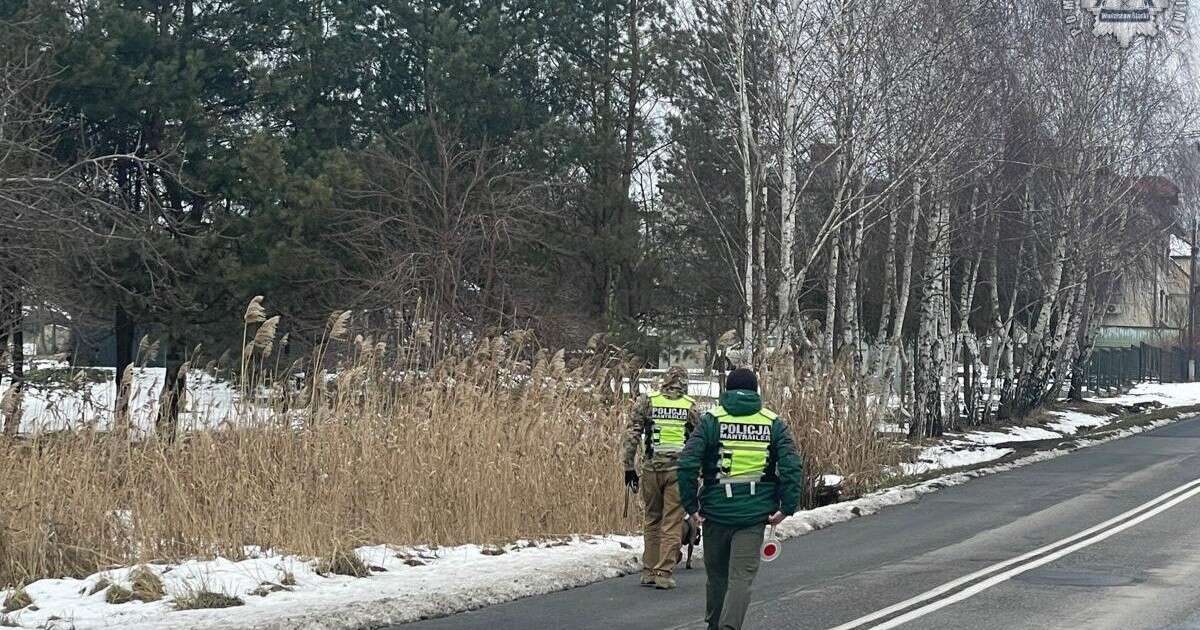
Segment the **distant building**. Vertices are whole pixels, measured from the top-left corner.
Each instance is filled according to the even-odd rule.
[[[1165,233],[1156,247],[1160,254],[1154,258],[1149,269],[1125,274],[1114,298],[1106,309],[1096,342],[1097,347],[1130,347],[1144,343],[1165,348],[1182,347],[1186,342],[1191,261],[1191,244],[1175,233]],[[1160,177],[1142,179],[1138,185],[1146,196],[1148,214],[1155,220],[1174,226],[1174,209],[1178,204],[1179,190],[1171,182]]]
[[[689,370],[704,370],[710,362],[708,358],[709,349],[707,343],[690,338],[686,338],[678,341],[673,348],[664,348],[660,357],[660,367],[677,365]]]

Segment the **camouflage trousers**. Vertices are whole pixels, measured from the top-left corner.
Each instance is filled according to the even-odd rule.
[[[684,515],[680,497],[676,470],[662,471],[645,471],[641,478],[641,497],[645,505],[643,566],[642,575],[645,579],[656,575],[670,576],[679,560]]]

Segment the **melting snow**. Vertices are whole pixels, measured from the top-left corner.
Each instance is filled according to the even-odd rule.
[[[12,612],[8,620],[29,628],[45,627],[55,616],[79,630],[121,627],[126,630],[173,630],[239,627],[268,630],[299,627],[334,630],[358,628],[366,624],[403,623],[588,584],[632,572],[639,567],[641,537],[607,536],[581,538],[538,544],[521,542],[507,547],[501,555],[487,555],[476,545],[437,549],[399,549],[381,546],[359,548],[356,552],[365,563],[380,570],[365,578],[317,575],[312,560],[269,554],[237,562],[222,559],[193,561],[174,566],[153,565],[149,568],[162,577],[168,597],[159,602],[107,605],[103,590],[92,595],[82,594],[102,578],[128,587],[129,568],[103,572],[81,579],[42,580],[25,587],[38,609]],[[246,605],[220,609],[176,611],[169,600],[200,589],[240,597]],[[296,584],[280,591],[285,574],[290,574]]]
[[[1073,435],[1082,429],[1093,428],[1107,423],[1113,420],[1113,416],[1098,416],[1075,411],[1051,412],[1057,419],[1046,424],[1046,426],[1066,436]]]
[[[1037,427],[1014,427],[1001,431],[975,431],[957,436],[966,441],[977,444],[991,445],[1014,442],[1027,442],[1062,438],[1061,434],[1050,431]]]
[[[1129,405],[1158,401],[1168,407],[1200,405],[1200,382],[1193,383],[1149,383],[1137,385],[1127,394],[1111,398],[1105,398],[1102,402]]]
[[[964,445],[960,443],[939,445],[924,449],[918,457],[917,463],[900,463],[901,471],[907,475],[917,475],[932,471],[974,465],[995,460],[1014,452],[1013,449],[987,446]]]

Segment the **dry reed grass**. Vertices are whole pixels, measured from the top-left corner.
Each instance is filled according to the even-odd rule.
[[[427,338],[418,322],[403,347],[391,349],[362,335],[350,342],[346,313],[331,317],[325,341],[313,357],[344,356],[331,378],[315,370],[301,391],[292,391],[266,356],[274,334],[247,333],[245,382],[257,393],[257,403],[244,405],[235,422],[185,435],[175,442],[130,442],[126,434],[85,431],[0,441],[0,585],[20,584],[44,577],[86,576],[102,568],[218,555],[237,560],[250,545],[331,561],[358,545],[487,543],[570,534],[599,534],[636,529],[638,509],[622,518],[621,431],[629,397],[619,391],[629,366],[623,358],[597,354],[573,358],[534,347],[531,336],[521,331],[479,341],[477,347],[428,364]],[[792,390],[775,405],[792,422],[812,469],[843,474],[857,487],[868,487],[876,478],[882,457],[861,397],[846,396],[846,383],[833,378]],[[246,320],[269,321],[257,309]]]
[[[214,591],[200,589],[172,599],[172,606],[177,610],[214,609],[241,606],[245,604],[241,598]]]
[[[880,436],[878,430],[884,411],[861,379],[855,377],[853,370],[843,365],[822,369],[815,374],[797,375],[792,364],[785,367],[776,364],[761,377],[765,403],[787,421],[804,461],[807,492],[805,501],[810,501],[816,496],[812,489],[817,486],[822,475],[831,474],[842,476],[841,494],[843,498],[857,496],[879,486],[889,466],[893,466],[903,459],[901,444]]]
[[[145,602],[157,601],[166,596],[165,585],[159,576],[144,566],[138,566],[130,574],[130,590],[135,599]]]
[[[115,584],[110,584],[105,591],[105,601],[110,604],[117,605],[131,602],[137,599],[132,590],[123,586]]]
[[[620,365],[600,357],[581,358],[568,368],[564,354],[536,350],[520,334],[482,341],[477,348],[420,370],[365,340],[344,351],[348,358],[331,380],[313,379],[302,392],[277,389],[270,410],[246,408],[233,426],[189,433],[174,443],[130,442],[119,435],[90,431],[0,441],[0,584],[14,584],[49,576],[86,576],[103,567],[213,555],[240,558],[247,544],[330,560],[363,543],[436,544],[482,543],[569,533],[600,533],[632,530],[635,520],[621,518],[620,427],[627,400],[613,392]],[[330,323],[339,335],[347,320],[339,316]]]
[[[0,608],[0,612],[9,613],[23,609],[33,604],[33,600],[22,587],[11,592],[4,600]]]

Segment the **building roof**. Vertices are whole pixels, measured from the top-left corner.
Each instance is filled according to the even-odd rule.
[[[1169,179],[1161,176],[1145,176],[1137,179],[1133,186],[1134,189],[1140,192],[1173,200],[1177,203],[1177,198],[1182,190]]]

